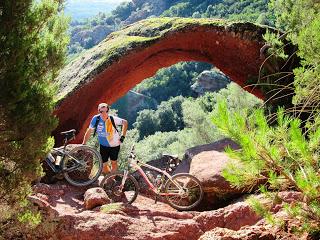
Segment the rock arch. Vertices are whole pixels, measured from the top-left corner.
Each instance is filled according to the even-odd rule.
[[[54,113],[59,119],[59,125],[54,133],[58,145],[62,142],[58,132],[74,128],[78,131],[76,142],[80,142],[92,116],[97,112],[96,107],[99,102],[106,102],[111,104],[144,79],[154,75],[158,69],[169,66],[181,61],[201,61],[213,64],[230,77],[233,81],[260,98],[264,98],[263,92],[258,88],[246,87],[249,79],[257,79],[262,60],[260,56],[260,50],[264,43],[262,36],[266,31],[266,27],[260,26],[250,23],[232,23],[221,20],[207,19],[161,18],[153,18],[138,22],[108,36],[105,40],[95,47],[87,51],[66,66],[58,76],[59,92],[57,106]]]

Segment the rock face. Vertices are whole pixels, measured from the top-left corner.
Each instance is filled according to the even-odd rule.
[[[145,19],[152,16],[159,16],[165,10],[167,6],[166,1],[162,0],[142,0],[144,1],[138,0],[134,0],[132,1],[135,7],[138,7],[136,11],[132,12],[130,16],[125,20],[123,24],[126,25],[131,24],[140,20]]]
[[[130,90],[125,96],[121,98],[114,104],[112,104],[112,108],[119,110],[118,111],[118,115],[127,120],[128,120],[129,124],[130,125],[131,125],[135,122],[137,115],[138,112],[143,109],[155,109],[158,104],[156,100],[152,98],[142,94]]]
[[[57,79],[60,88],[55,113],[59,119],[59,125],[54,133],[57,145],[61,144],[60,131],[75,128],[78,132],[76,143],[81,140],[92,116],[96,113],[96,107],[99,102],[106,102],[111,104],[143,80],[154,75],[159,68],[167,67],[181,61],[203,61],[213,64],[243,88],[248,78],[253,79],[258,75],[260,65],[264,61],[260,57],[260,49],[264,43],[262,35],[266,32],[266,28],[249,23],[229,23],[222,20],[206,19],[160,18],[151,18],[131,25],[118,32],[114,32],[98,45],[83,54],[66,66]],[[249,87],[245,89],[262,98],[263,94],[258,87],[253,88]]]
[[[228,156],[224,152],[225,147],[229,146],[234,149],[239,149],[238,145],[230,139],[223,139],[214,143],[198,146],[187,150],[185,154],[184,159],[181,164],[177,168],[175,173],[188,172],[193,175],[197,177],[201,182],[205,193],[202,205],[202,207],[207,208],[217,208],[226,204],[227,202],[226,200],[241,194],[243,190],[236,189],[230,186],[230,185],[225,179],[222,175],[222,171],[226,166],[229,161]]]
[[[220,209],[201,212],[178,212],[162,202],[155,204],[153,200],[140,195],[132,205],[122,204],[116,206],[108,204],[92,210],[85,210],[82,198],[85,188],[76,188],[58,183],[54,185],[36,185],[34,195],[43,194],[42,201],[47,204],[40,203],[39,197],[32,200],[43,212],[45,217],[49,209],[55,213],[50,215],[51,222],[47,220],[47,225],[40,225],[29,239],[55,239],[64,240],[75,239],[79,240],[100,239],[138,239],[163,239],[168,240],[181,239],[188,239],[192,240],[201,239],[238,239],[236,240],[245,239],[249,240],[258,239],[291,239],[296,240],[293,236],[267,224],[250,209],[244,198],[238,199],[228,206]],[[301,196],[297,193],[293,192],[281,192],[280,196],[282,200],[277,203],[273,208],[275,213],[280,217],[286,215],[280,210],[284,202],[294,202]],[[61,189],[63,194],[58,196],[54,194]],[[46,226],[51,226],[50,230]],[[278,238],[282,236],[286,236],[283,238]],[[301,240],[307,239],[302,237]]]
[[[199,96],[204,94],[206,92],[214,92],[226,87],[229,82],[230,84],[230,79],[222,73],[220,71],[214,70],[210,70],[212,71],[204,71],[196,78],[196,82],[191,86],[192,88]]]
[[[89,30],[83,30],[72,35],[70,40],[70,44],[75,44],[73,43],[78,42],[83,46],[84,46],[88,43],[85,42],[89,39],[91,40],[90,44],[95,45],[102,41],[106,36],[110,34],[113,30],[111,27],[102,25],[98,25]]]

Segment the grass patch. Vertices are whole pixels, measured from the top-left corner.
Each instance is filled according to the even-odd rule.
[[[101,206],[101,212],[106,213],[110,213],[122,211],[124,208],[123,204],[121,203],[112,203],[108,204]]]

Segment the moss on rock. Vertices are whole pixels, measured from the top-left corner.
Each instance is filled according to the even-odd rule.
[[[244,23],[234,22],[218,19],[205,19],[183,18],[150,18],[125,27],[121,30],[110,34],[106,39],[96,46],[88,50],[72,61],[63,69],[57,79],[59,91],[56,99],[57,105],[83,85],[89,82],[102,71],[133,51],[138,51],[147,47],[166,37],[169,34],[173,34],[179,32],[192,31],[197,28],[206,27],[211,31],[228,32],[232,32],[237,36],[242,36],[249,40],[255,40],[262,41],[262,35],[265,31],[266,27],[246,22]]]

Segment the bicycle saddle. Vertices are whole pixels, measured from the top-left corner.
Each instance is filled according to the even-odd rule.
[[[179,155],[174,155],[166,153],[163,153],[162,156],[166,157],[170,157],[177,158],[178,156]]]
[[[75,135],[76,130],[74,129],[73,129],[59,133],[62,135],[66,138],[68,139],[66,140],[72,139]]]

